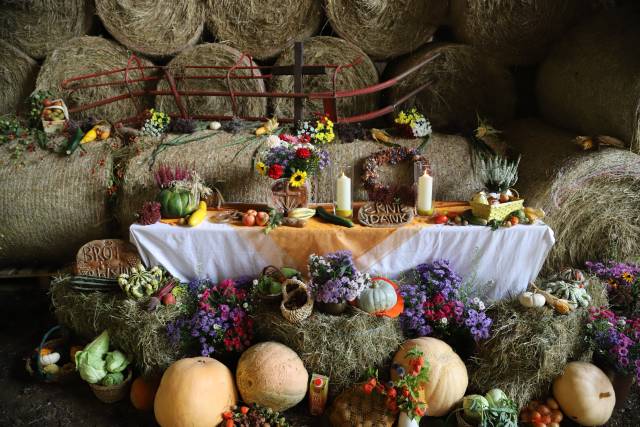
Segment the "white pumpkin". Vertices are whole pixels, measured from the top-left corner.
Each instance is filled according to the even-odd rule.
[[[42,366],[46,366],[51,365],[56,363],[60,360],[61,356],[58,352],[53,352],[48,354],[42,355],[40,357],[41,364]]]
[[[546,301],[545,297],[539,293],[527,292],[522,293],[518,298],[521,305],[528,308],[535,307],[541,307],[545,305]]]
[[[565,415],[577,423],[584,426],[598,426],[607,423],[613,412],[616,401],[614,389],[608,377],[597,367],[591,363],[581,362],[571,362],[566,365],[563,373],[553,381],[553,394]]]
[[[276,411],[283,411],[296,405],[304,399],[307,391],[309,378],[302,361],[294,351],[282,344],[275,342],[265,342],[254,345],[244,352],[240,358],[236,373],[236,381],[238,389],[245,403],[255,403],[272,409]]]
[[[371,314],[385,311],[395,306],[397,302],[397,296],[395,288],[387,281],[389,279],[373,278],[371,286],[361,292],[360,296],[358,298],[358,306],[366,312]]]

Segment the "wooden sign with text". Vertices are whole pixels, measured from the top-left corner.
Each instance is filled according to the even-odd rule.
[[[359,209],[358,218],[361,225],[372,227],[399,227],[410,223],[414,217],[414,211],[413,207],[396,203],[392,204],[373,202],[368,202]]]
[[[88,243],[81,247],[77,254],[75,271],[75,275],[90,276],[108,278],[116,278],[121,274],[129,272],[130,268],[134,267],[141,262],[140,258],[135,247],[126,241],[118,239],[106,239],[104,240],[95,240]]]

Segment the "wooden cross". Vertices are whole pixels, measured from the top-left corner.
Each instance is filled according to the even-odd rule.
[[[299,94],[303,94],[303,75],[317,75],[326,74],[326,70],[324,66],[308,66],[304,65],[304,49],[303,42],[295,42],[294,47],[294,66],[274,66],[271,70],[273,75],[294,75],[294,93]],[[297,126],[304,117],[304,97],[294,97],[294,124]]]

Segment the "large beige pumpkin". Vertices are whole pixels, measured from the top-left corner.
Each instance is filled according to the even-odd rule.
[[[468,383],[468,376],[465,364],[448,344],[435,338],[424,337],[410,340],[402,344],[400,349],[393,358],[393,363],[401,365],[407,370],[409,365],[406,359],[407,352],[416,347],[423,352],[424,358],[429,364],[429,380],[420,393],[421,400],[428,405],[427,411],[428,415],[437,417],[445,415],[450,412],[457,403],[464,397]],[[397,373],[392,369],[391,376],[393,381],[398,378]]]
[[[294,351],[282,344],[275,342],[264,342],[251,347],[243,353],[239,361],[236,373],[236,380],[239,391],[245,403],[257,403],[277,411],[281,411],[291,408],[303,400],[307,392],[308,374],[302,361]]]
[[[553,384],[553,394],[565,415],[582,426],[597,426],[605,424],[612,415],[616,400],[614,389],[608,377],[597,367],[591,363],[581,362],[571,362],[566,365],[562,375],[556,378]]]
[[[154,402],[154,411],[157,422],[162,427],[208,427],[215,426],[222,422],[222,413],[228,410],[237,403],[237,393],[234,385],[233,376],[229,369],[223,364],[215,359],[204,357],[182,359],[172,364],[165,372],[161,380]]]

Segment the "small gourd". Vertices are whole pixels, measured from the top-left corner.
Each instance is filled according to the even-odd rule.
[[[49,353],[40,355],[40,361],[42,365],[42,366],[46,366],[51,365],[57,363],[60,359],[61,355],[57,352],[51,352]]]
[[[395,288],[384,278],[373,278],[370,287],[362,291],[358,299],[358,306],[364,311],[371,314],[379,313],[387,310],[395,306],[397,302],[397,296]]]
[[[528,291],[522,293],[518,298],[521,305],[530,308],[534,307],[536,308],[544,306],[546,302],[546,300],[544,296],[538,293],[528,292]]]

